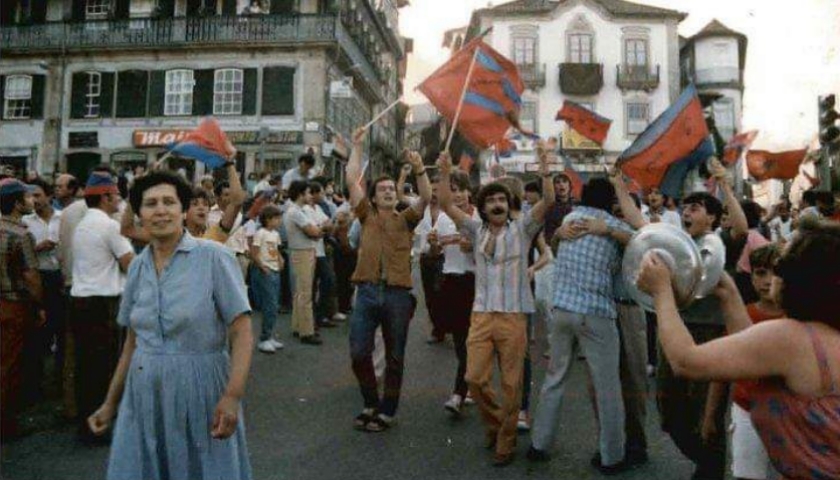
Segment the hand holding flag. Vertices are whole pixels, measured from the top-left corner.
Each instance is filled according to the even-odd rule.
[[[210,168],[217,168],[223,166],[236,154],[236,150],[221,129],[217,120],[209,116],[194,130],[186,135],[181,141],[169,145],[169,152],[194,159],[203,163]]]

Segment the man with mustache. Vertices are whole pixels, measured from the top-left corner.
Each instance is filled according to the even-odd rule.
[[[510,215],[512,202],[511,192],[504,185],[494,182],[484,186],[477,195],[476,204],[481,220],[474,219],[453,204],[450,180],[452,169],[451,159],[446,151],[439,159],[440,179],[438,195],[441,207],[465,236],[471,240],[475,265],[475,295],[467,345],[467,368],[465,378],[480,410],[486,427],[486,447],[495,450],[493,464],[502,468],[514,460],[524,361],[527,345],[527,314],[536,311],[528,277],[527,255],[532,242],[541,229],[546,212],[555,202],[554,186],[548,171],[547,151],[541,142],[537,150],[545,198],[533,206],[529,212],[513,220]],[[501,405],[497,402],[491,383],[496,358],[500,368],[503,397]]]

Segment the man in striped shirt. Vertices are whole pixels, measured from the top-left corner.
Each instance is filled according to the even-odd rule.
[[[441,207],[466,237],[472,241],[475,264],[475,296],[469,334],[467,341],[467,369],[465,377],[473,397],[477,402],[487,429],[487,447],[495,449],[494,466],[506,466],[513,461],[516,442],[518,413],[520,404],[524,359],[527,346],[527,314],[535,311],[527,270],[528,251],[533,240],[542,227],[546,211],[554,202],[555,198],[552,181],[548,172],[547,154],[541,143],[538,154],[545,195],[528,213],[516,219],[511,218],[512,197],[510,191],[502,184],[495,182],[484,186],[477,195],[476,204],[481,219],[477,221],[454,205],[451,198],[450,179],[452,164],[447,152],[439,159],[440,179],[438,195]],[[500,368],[503,396],[501,406],[497,403],[491,382],[496,357]]]

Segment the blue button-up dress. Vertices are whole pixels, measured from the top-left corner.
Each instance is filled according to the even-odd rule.
[[[251,312],[240,268],[233,254],[214,242],[194,239],[186,231],[166,269],[158,276],[155,269],[151,248],[147,247],[130,266],[119,312],[118,323],[132,329],[136,336],[136,346],[118,413],[106,477],[113,480],[138,479],[204,479],[235,480],[251,478],[242,412],[235,434],[224,440],[213,439],[210,434],[214,411],[227,384],[230,362],[227,350],[227,328],[238,316]]]

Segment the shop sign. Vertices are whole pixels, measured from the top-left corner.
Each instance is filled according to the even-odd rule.
[[[263,140],[266,144],[283,145],[297,145],[303,143],[303,134],[299,131],[271,131],[265,132],[264,136],[256,129],[251,131],[231,131],[225,132],[228,138],[234,145],[253,144],[260,144]],[[154,147],[165,146],[183,140],[191,130],[136,130],[133,134],[133,146],[138,147]]]
[[[69,148],[94,148],[99,147],[98,136],[98,132],[94,131],[88,132],[69,132],[68,141]]]

